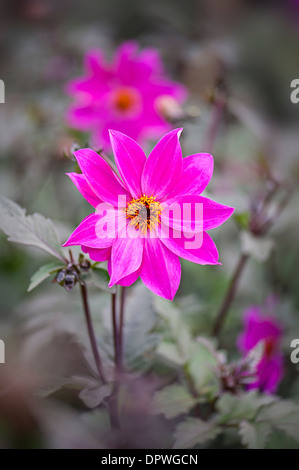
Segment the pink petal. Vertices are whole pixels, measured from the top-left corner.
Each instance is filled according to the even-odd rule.
[[[81,246],[81,248],[83,252],[88,254],[90,258],[94,261],[101,262],[105,261],[109,259],[111,254],[111,247],[107,248],[101,249],[92,248],[84,246]]]
[[[264,391],[268,393],[275,393],[281,380],[282,380],[284,373],[284,359],[283,355],[279,353],[275,356],[269,359],[263,358],[259,365],[257,369],[258,379],[259,388]]]
[[[173,300],[179,286],[181,274],[181,268],[179,258],[171,251],[157,238],[148,238],[143,241],[145,241],[143,258],[140,271],[140,276],[145,285],[156,294],[165,298]]]
[[[125,196],[130,199],[131,197],[127,190],[126,190],[117,176],[112,170],[110,166],[94,151],[90,149],[82,149],[74,152],[74,154],[81,170],[92,189],[100,199],[109,204],[116,206],[118,205],[118,196]]]
[[[179,195],[187,194],[192,195],[192,194],[199,195],[201,194],[209,183],[212,177],[214,164],[212,155],[205,153],[200,153],[189,156],[183,159],[183,168],[181,177],[175,188],[173,190],[168,197],[170,198]]]
[[[148,76],[149,76],[153,73],[157,76],[162,76],[164,73],[164,69],[162,61],[159,53],[156,49],[152,48],[145,48],[140,52],[139,61],[146,65],[148,69]]]
[[[85,55],[84,62],[84,67],[86,71],[86,75],[79,78],[76,78],[68,82],[65,88],[67,94],[73,95],[81,101],[90,101],[91,97],[93,101],[100,98],[105,93],[109,90],[109,80],[111,77],[111,73],[104,61],[104,59],[101,51],[97,50],[91,50]]]
[[[231,216],[234,211],[234,208],[218,203],[208,198],[201,196],[199,196],[203,205],[203,230],[207,230],[215,228],[222,224]]]
[[[109,215],[96,213],[88,215],[79,225],[71,235],[67,241],[63,246],[82,245],[93,248],[106,248],[111,246],[116,236],[117,226],[117,212],[110,211]],[[106,223],[108,219],[111,223]]]
[[[163,204],[164,209],[161,216],[163,222],[167,225],[177,230],[185,232],[207,230],[217,227],[223,223],[232,215],[234,208],[220,204],[212,200],[202,196],[192,195],[180,195],[171,199],[167,199]]]
[[[105,64],[105,60],[102,51],[97,49],[92,49],[87,52],[84,58],[84,67],[94,74],[98,74],[103,71],[107,71],[107,65]]]
[[[90,186],[88,184],[84,175],[83,174],[73,173],[67,173],[67,174],[70,178],[76,187],[85,199],[95,208],[99,205],[98,204],[102,202],[98,197],[92,190]]]
[[[281,380],[282,380],[284,373],[284,360],[283,355],[280,353],[270,358],[263,357],[257,367],[256,376],[256,380],[248,385],[247,388],[248,390],[253,389],[259,389],[264,392],[269,393],[275,393]]]
[[[115,60],[115,73],[122,84],[128,85],[132,85],[134,82],[136,73],[135,60],[137,56],[138,48],[138,44],[134,41],[127,41],[120,45],[118,49]]]
[[[138,236],[139,237],[131,237],[131,233],[135,232],[134,228],[128,226],[127,230],[128,230],[127,236],[122,238],[120,233],[113,244],[111,255],[111,276],[109,286],[110,287],[116,284],[125,277],[137,271],[140,267],[142,259],[143,253],[144,240]]]
[[[132,285],[135,281],[136,282],[139,277],[140,273],[139,270],[138,270],[131,274],[130,274],[119,280],[118,280],[117,284],[124,287]],[[108,261],[107,266],[108,272],[111,277],[111,257]]]
[[[154,196],[159,200],[167,195],[180,178],[182,170],[182,154],[179,139],[182,129],[175,129],[167,134],[159,141],[150,154],[144,166],[142,177],[142,192],[148,196]]]
[[[97,114],[94,109],[90,104],[86,105],[87,104],[76,104],[71,106],[67,111],[65,117],[66,121],[69,126],[77,128],[84,131],[88,131],[94,126],[98,119]]]
[[[276,318],[269,315],[264,315],[262,307],[253,305],[246,309],[243,318],[244,330],[238,338],[238,347],[243,352],[247,352],[256,346],[259,341],[271,338],[274,342],[278,342],[283,333],[282,329]]]
[[[164,224],[175,229],[176,230],[189,233],[196,232],[203,232],[203,220],[204,208],[199,196],[191,195],[184,195],[165,201],[162,205],[163,209],[161,215],[161,219]]]
[[[144,165],[146,161],[146,156],[141,148],[134,140],[120,132],[109,130],[111,144],[114,154],[116,163],[120,174],[130,192],[134,198],[138,198],[142,195],[141,186],[141,178]]]
[[[217,248],[209,234],[205,232],[194,235],[191,238],[186,236],[181,232],[170,229],[163,224],[158,228],[157,233],[160,239],[167,248],[180,257],[192,262],[203,265],[215,265],[222,264],[217,261],[219,257]]]

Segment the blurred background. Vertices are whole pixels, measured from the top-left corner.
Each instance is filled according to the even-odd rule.
[[[223,331],[222,344],[233,358],[238,355],[235,345],[240,330],[243,310],[251,304],[261,305],[270,297],[275,297],[275,313],[285,331],[283,343],[286,357],[286,373],[279,390],[281,395],[299,402],[299,370],[289,359],[291,338],[299,338],[299,300],[298,277],[299,249],[298,185],[299,175],[299,105],[291,102],[291,81],[299,76],[299,2],[295,0],[276,1],[232,0],[126,0],[86,0],[82,3],[76,0],[0,0],[0,78],[5,82],[5,104],[0,104],[0,193],[26,208],[28,213],[38,212],[55,220],[63,243],[67,236],[91,210],[64,173],[74,170],[71,149],[78,136],[65,125],[64,114],[71,101],[64,91],[69,80],[82,74],[83,55],[89,48],[101,48],[109,58],[122,41],[133,38],[142,46],[156,47],[162,55],[168,75],[188,88],[190,95],[185,107],[189,117],[180,123],[184,128],[182,141],[184,156],[205,150],[211,152],[215,160],[215,173],[207,192],[211,198],[234,207],[240,216],[211,233],[219,249],[222,266],[203,267],[186,262],[182,263],[183,272],[177,302],[190,320],[196,334],[208,334],[225,293],[230,278],[243,248],[240,235],[244,218],[255,209],[269,189],[276,187],[269,211],[276,218],[275,208],[286,191],[291,193],[267,237],[268,246],[251,243],[249,250],[251,257],[244,269],[238,291]],[[0,385],[2,390],[11,389],[13,393],[0,395],[0,425],[5,431],[0,438],[0,447],[97,447],[96,431],[104,425],[89,416],[75,393],[59,391],[54,402],[40,403],[35,394],[41,396],[59,388],[53,377],[59,368],[61,385],[67,377],[86,375],[89,365],[80,348],[78,334],[85,341],[85,331],[81,316],[79,293],[75,290],[70,294],[47,282],[28,294],[27,289],[30,277],[47,258],[44,253],[9,243],[0,232],[0,337],[6,341],[6,364],[0,367]],[[95,292],[92,302],[95,314],[99,316],[99,303],[105,311],[109,298]],[[271,255],[266,253],[271,244]]]

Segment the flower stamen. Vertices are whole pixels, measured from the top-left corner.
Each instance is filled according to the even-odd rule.
[[[131,219],[130,225],[135,227],[136,230],[140,230],[142,234],[146,234],[147,230],[151,230],[155,228],[161,221],[161,212],[163,208],[159,202],[155,200],[155,197],[143,195],[140,199],[133,199],[127,204],[126,213],[127,218]]]

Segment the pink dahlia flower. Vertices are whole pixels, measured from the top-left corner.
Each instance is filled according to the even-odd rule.
[[[244,332],[238,337],[238,346],[240,350],[245,355],[257,345],[260,341],[264,341],[264,351],[261,359],[257,366],[256,375],[256,380],[248,385],[248,389],[259,389],[270,394],[275,392],[283,376],[283,357],[279,345],[282,335],[282,331],[281,327],[275,318],[269,315],[265,315],[262,308],[257,306],[252,306],[245,311],[244,318]]]
[[[200,195],[210,181],[213,170],[213,157],[206,153],[192,155],[183,159],[179,139],[182,129],[176,129],[165,135],[158,143],[147,158],[140,146],[129,137],[116,131],[110,131],[111,143],[120,177],[116,175],[108,164],[94,151],[87,148],[73,152],[83,174],[71,173],[69,175],[76,187],[96,211],[86,217],[72,234],[64,246],[81,245],[83,250],[95,261],[108,261],[108,270],[111,277],[109,287],[118,284],[125,286],[130,285],[140,276],[145,285],[155,293],[168,299],[173,299],[180,282],[181,270],[179,257],[200,264],[219,264],[217,249],[213,241],[206,231],[222,224],[233,212],[232,208],[215,202]]]
[[[66,119],[69,125],[80,130],[91,132],[94,146],[109,147],[109,129],[114,129],[122,132],[139,142],[149,138],[156,139],[171,129],[169,124],[163,117],[164,104],[171,100],[177,103],[182,103],[186,98],[186,88],[167,79],[163,67],[158,51],[148,48],[139,53],[137,43],[130,41],[121,45],[115,55],[113,62],[108,65],[103,57],[101,51],[90,51],[85,58],[85,75],[81,78],[74,79],[68,83],[66,91],[75,98],[75,102],[67,112]]]

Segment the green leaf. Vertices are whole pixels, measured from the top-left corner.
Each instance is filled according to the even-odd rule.
[[[213,439],[221,432],[221,428],[213,421],[202,421],[201,419],[189,418],[187,420],[177,426],[175,434],[175,442],[173,448],[178,449],[184,449],[193,448],[198,445],[202,444],[209,440]]]
[[[169,361],[177,365],[181,365],[182,367],[185,363],[185,360],[180,353],[178,349],[176,344],[169,342],[164,341],[160,342],[157,348],[157,354],[161,356],[168,361]]]
[[[187,370],[191,377],[195,387],[199,394],[205,394],[212,398],[218,393],[220,385],[216,372],[219,361],[218,360],[217,353],[214,349],[213,345],[205,338],[197,338],[197,341],[194,346],[192,357],[188,363]]]
[[[116,290],[115,286],[111,288],[108,287],[109,281],[110,281],[110,277],[106,269],[102,267],[94,266],[90,271],[86,279],[87,282],[100,289],[110,293],[114,293],[117,291]]]
[[[254,417],[254,421],[250,423],[246,422],[241,422],[239,431],[242,438],[242,442],[250,448],[262,448],[266,447],[270,436],[272,437],[273,432],[282,431],[299,443],[299,406],[291,401],[283,400],[279,400],[272,397],[272,401],[268,403],[264,402],[264,406],[260,407]]]
[[[125,312],[124,341],[124,347],[126,363],[132,369],[145,370],[151,367],[154,357],[153,352],[161,338],[161,336],[154,331],[157,322],[157,318],[153,306],[153,295],[150,290],[145,287],[142,283],[137,283],[132,290],[127,292],[127,296]]]
[[[7,236],[9,241],[32,246],[39,248],[64,262],[59,239],[55,228],[51,220],[37,213],[30,215],[26,215],[26,211],[14,202],[0,195],[0,227]]]
[[[57,265],[57,263],[50,263],[40,267],[33,275],[30,280],[30,284],[27,290],[29,292],[31,291],[54,273],[60,269],[65,265]]]
[[[298,442],[299,442],[299,406],[291,401],[283,400],[278,400],[269,406],[262,409],[259,413],[257,417],[257,422],[262,423],[269,423],[273,427],[279,430],[283,431]]]
[[[244,212],[235,214],[233,215],[234,219],[239,226],[240,227],[245,230],[247,230],[249,226],[250,216],[249,212],[247,211]]]
[[[83,401],[86,406],[90,408],[95,408],[101,404],[104,400],[106,398],[111,395],[111,386],[109,385],[100,385],[98,384],[92,387],[87,387],[82,390],[79,394],[79,398]]]
[[[255,390],[246,392],[238,396],[230,394],[224,394],[219,400],[217,404],[217,408],[220,414],[219,422],[222,423],[237,424],[243,420],[254,420],[259,409],[276,401],[278,399],[269,395],[260,394]]]
[[[166,323],[171,337],[175,344],[176,352],[176,356],[179,357],[179,363],[183,364],[187,362],[189,358],[193,356],[193,346],[194,342],[191,337],[190,333],[187,327],[183,322],[182,313],[172,302],[161,298],[155,298],[155,308],[158,314],[163,318]],[[173,362],[178,362],[177,360]]]
[[[165,417],[170,419],[175,417],[182,413],[187,413],[196,403],[195,398],[182,386],[177,384],[166,387],[162,390],[155,393],[153,400],[153,410],[154,414],[161,414],[165,415]]]
[[[241,436],[241,440],[243,445],[251,449],[264,449],[268,441],[269,437],[271,433],[271,426],[267,423],[250,423],[247,421],[241,421],[239,428],[239,433]]]
[[[299,443],[284,432],[280,430],[276,429],[273,429],[269,438],[266,445],[266,449],[289,449],[287,450],[294,449],[299,449]]]

